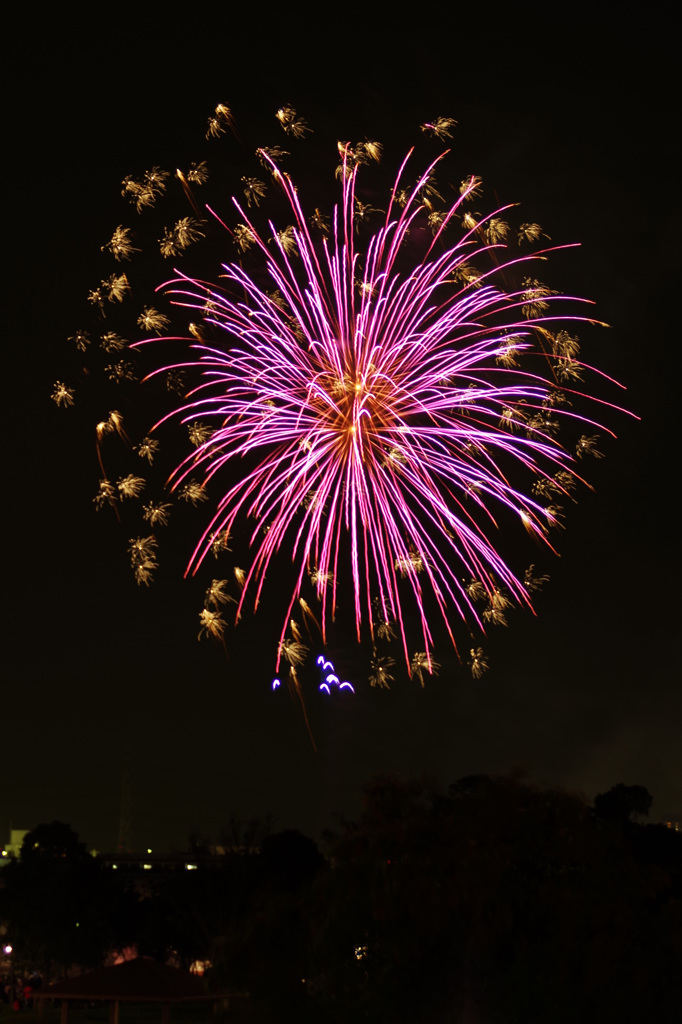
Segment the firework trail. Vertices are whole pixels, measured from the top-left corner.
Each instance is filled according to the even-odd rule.
[[[288,155],[278,147],[257,150],[272,184],[244,176],[244,201],[231,199],[239,222],[231,228],[209,209],[209,217],[236,251],[212,283],[178,271],[163,289],[177,308],[190,310],[189,354],[149,375],[194,381],[184,400],[156,424],[157,428],[174,419],[186,424],[192,448],[170,477],[171,493],[198,507],[217,486],[223,489],[189,561],[190,574],[246,528],[250,558],[246,569],[236,568],[236,619],[260,603],[267,574],[284,551],[294,567],[294,581],[279,635],[276,671],[285,659],[295,680],[308,650],[293,615],[299,606],[308,632],[313,621],[325,639],[347,589],[351,593],[356,634],[371,638],[373,684],[386,686],[394,660],[377,651],[377,644],[397,636],[410,675],[435,674],[434,621],[441,621],[456,647],[455,624],[462,619],[470,630],[506,624],[505,611],[515,604],[527,605],[547,577],[514,571],[500,552],[496,534],[516,522],[535,539],[549,545],[548,530],[559,523],[562,499],[582,480],[575,460],[598,452],[595,420],[574,408],[582,397],[574,388],[588,369],[578,358],[577,322],[592,322],[579,299],[558,294],[533,277],[533,269],[552,249],[525,253],[523,246],[544,238],[539,225],[524,223],[512,234],[506,206],[482,217],[469,211],[483,184],[475,175],[463,181],[452,204],[445,203],[434,178],[447,153],[420,164],[413,150],[404,158],[381,211],[360,199],[363,168],[382,155],[379,143],[339,144],[339,199],[329,214],[306,208],[281,161]],[[159,246],[164,257],[180,255],[210,230],[199,217],[184,217],[165,232]],[[140,329],[158,335],[130,345],[132,353],[178,343],[165,315],[146,305],[137,320]],[[215,581],[200,618],[201,634],[224,640],[227,581]],[[123,190],[139,211],[154,203],[165,187],[164,173],[156,167],[141,180],[126,179]],[[114,275],[88,297],[100,313],[125,297],[129,278]],[[280,229],[259,210],[269,187],[283,197],[291,223]],[[120,225],[107,247],[117,260],[134,256],[133,235]],[[286,106],[275,115],[286,132],[299,140],[311,129]],[[178,177],[195,213],[202,213],[191,189],[206,173],[204,163]],[[157,549],[140,538],[130,545],[138,581],[148,582],[143,553]],[[137,494],[126,477],[117,487],[101,483],[102,503]],[[220,135],[234,123],[222,105],[209,123],[209,135]],[[455,127],[452,119],[439,118],[421,129],[441,140]],[[488,667],[482,649],[466,644],[474,677]],[[167,520],[168,504],[146,504],[147,522]],[[52,397],[64,406],[73,401],[72,390],[59,382]],[[157,442],[146,436],[136,451],[151,463]],[[571,447],[557,437],[562,424],[580,434]],[[321,606],[316,618],[302,594],[313,590]],[[417,653],[409,654],[415,620],[418,624]]]

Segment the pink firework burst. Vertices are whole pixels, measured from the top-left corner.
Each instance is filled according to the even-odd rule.
[[[248,601],[259,602],[267,572],[277,552],[289,552],[296,574],[280,637],[280,656],[293,609],[310,577],[320,602],[322,635],[334,617],[343,578],[351,580],[357,635],[365,625],[373,639],[395,623],[409,665],[406,623],[416,611],[426,652],[433,648],[432,613],[436,608],[454,642],[453,619],[478,623],[505,621],[502,609],[512,602],[529,605],[534,576],[517,577],[492,541],[500,520],[512,518],[543,543],[559,515],[553,499],[568,493],[579,478],[576,457],[556,438],[559,423],[598,426],[572,409],[573,383],[584,369],[571,328],[590,317],[571,312],[581,300],[557,295],[531,276],[532,262],[551,251],[510,254],[502,209],[482,218],[465,211],[481,182],[472,176],[451,206],[436,209],[433,173],[442,156],[430,164],[414,184],[406,185],[412,152],[402,161],[380,227],[360,246],[358,226],[368,210],[358,199],[358,150],[342,148],[341,197],[329,223],[304,208],[292,180],[264,150],[260,155],[285,197],[295,223],[280,232],[268,221],[269,237],[234,198],[241,223],[231,234],[239,249],[250,248],[260,260],[258,273],[248,274],[238,261],[224,263],[219,285],[180,275],[167,286],[175,304],[200,310],[213,340],[194,340],[186,363],[201,374],[201,382],[173,414],[189,424],[199,416],[214,429],[175,470],[172,487],[181,489],[192,475],[229,481],[191,557],[189,571],[196,571],[218,536],[227,536],[239,521],[253,523],[250,534],[251,565],[243,572],[238,617]],[[538,239],[539,226],[523,224],[518,239]],[[594,436],[582,435],[582,450],[594,449]],[[276,292],[265,291],[263,269]]]

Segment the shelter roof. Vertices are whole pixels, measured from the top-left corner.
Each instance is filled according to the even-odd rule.
[[[35,993],[35,997],[44,998],[165,1002],[216,998],[207,992],[203,981],[197,976],[146,957],[139,957],[113,966],[94,970],[77,977],[65,979]]]

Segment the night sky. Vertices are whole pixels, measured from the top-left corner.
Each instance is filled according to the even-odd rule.
[[[401,24],[397,13],[352,18],[347,6],[336,37],[322,23],[300,26],[266,13],[248,20],[242,15],[163,23],[121,10],[86,25],[61,11],[38,23],[18,15],[11,33],[15,64],[5,87],[6,183],[5,360],[5,651],[1,711],[0,833],[57,819],[70,823],[90,846],[111,850],[117,843],[123,765],[132,767],[132,837],[136,848],[183,848],[192,829],[215,837],[230,817],[272,816],[275,829],[298,828],[313,836],[358,809],[361,785],[375,773],[427,774],[447,784],[463,775],[523,768],[531,781],[581,791],[590,799],[619,782],[646,786],[654,797],[651,820],[682,812],[682,714],[674,578],[678,532],[673,416],[678,398],[675,213],[680,201],[672,134],[663,106],[672,81],[664,27],[649,23],[509,24],[487,17]],[[54,380],[67,378],[72,351],[66,339],[78,327],[99,249],[118,222],[120,180],[153,164],[172,167],[203,135],[206,118],[218,101],[263,118],[286,101],[296,106],[333,149],[337,138],[397,139],[407,149],[422,121],[444,114],[460,121],[454,141],[463,163],[544,227],[556,242],[582,242],[580,253],[558,260],[565,289],[597,300],[596,315],[612,327],[591,336],[589,357],[629,390],[609,395],[642,418],[609,417],[619,441],[603,442],[607,458],[587,466],[594,492],[584,490],[557,542],[562,558],[543,561],[552,581],[537,599],[537,618],[521,611],[491,640],[492,668],[477,682],[451,659],[423,691],[399,672],[390,692],[372,690],[358,678],[355,699],[325,703],[310,687],[308,709],[319,752],[313,751],[296,704],[270,692],[272,656],[262,623],[249,624],[229,639],[230,661],[219,646],[197,641],[197,592],[169,570],[149,589],[135,587],[125,555],[126,536],[92,507],[99,474],[90,422],[83,409],[59,410],[49,398]]]

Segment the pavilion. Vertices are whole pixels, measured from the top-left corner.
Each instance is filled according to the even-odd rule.
[[[145,957],[139,957],[113,966],[94,970],[76,977],[64,979],[34,993],[34,1000],[38,1002],[41,1013],[46,999],[57,999],[61,1001],[61,1024],[68,1024],[69,1003],[73,1000],[101,1001],[110,1003],[110,1024],[118,1024],[120,1003],[161,1003],[161,1024],[169,1024],[171,1004],[225,1001],[228,995],[220,993],[208,993],[204,981],[197,976]]]

